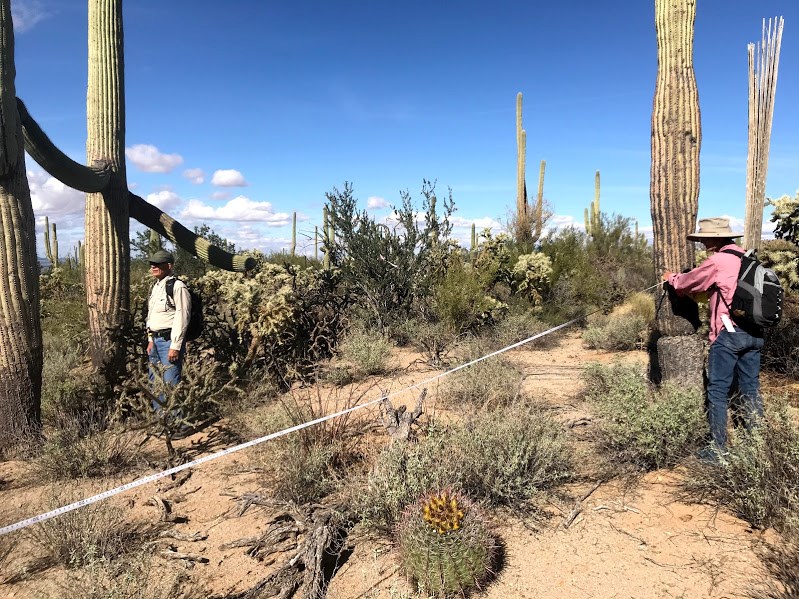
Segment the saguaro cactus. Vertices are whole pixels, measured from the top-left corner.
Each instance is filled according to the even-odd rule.
[[[746,198],[744,248],[749,249],[758,249],[761,241],[766,180],[770,142],[782,33],[784,21],[781,17],[775,20],[773,30],[771,18],[768,23],[768,30],[764,18],[762,40],[757,49],[757,61],[755,54],[755,44],[748,44],[749,86],[748,156],[747,165]]]
[[[59,257],[57,233],[56,223],[52,223],[52,234],[50,233],[51,225],[47,216],[45,216],[44,242],[46,255],[51,264],[51,269],[57,267],[59,263]]]
[[[516,213],[516,238],[518,243],[530,243],[528,204],[525,176],[526,162],[526,133],[522,126],[522,107],[523,97],[522,92],[518,92],[516,99],[516,129],[517,151],[517,190]]]
[[[0,0],[0,211],[2,218],[0,229],[0,295],[4,299],[0,304],[0,446],[10,445],[16,437],[39,426],[42,373],[42,343],[34,215],[26,175],[22,130],[15,99],[14,38],[10,0]]]
[[[601,222],[600,197],[600,170],[595,171],[595,187],[594,200],[590,203],[590,208],[585,208],[584,213],[585,225],[586,233],[595,239],[600,234],[602,225]]]
[[[650,195],[654,242],[655,275],[659,278],[664,271],[679,272],[694,263],[694,249],[685,236],[694,231],[698,208],[699,176],[699,154],[701,139],[699,101],[693,65],[693,37],[695,14],[695,0],[655,0],[658,66],[652,118]],[[702,386],[702,341],[694,335],[694,326],[686,319],[674,314],[669,302],[664,302],[658,313],[657,326],[660,335],[651,369],[655,380],[678,378],[684,384]]]

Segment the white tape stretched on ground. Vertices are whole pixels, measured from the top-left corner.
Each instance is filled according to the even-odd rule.
[[[163,471],[152,474],[84,499],[0,528],[0,535],[7,534],[33,525],[109,498],[123,492],[158,480],[179,472],[279,437],[375,404],[409,390],[422,387],[448,375],[557,331],[584,319],[587,316],[581,316],[508,346],[407,387],[373,400],[297,425],[276,432],[197,459]],[[643,290],[643,293],[660,285],[659,283]]]

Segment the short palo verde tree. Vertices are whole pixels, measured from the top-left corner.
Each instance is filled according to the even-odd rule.
[[[39,424],[43,357],[34,217],[26,173],[23,137],[15,97],[14,39],[10,0],[0,0],[0,214],[0,295],[4,301],[0,301],[0,446],[9,445],[18,436],[36,429]]]

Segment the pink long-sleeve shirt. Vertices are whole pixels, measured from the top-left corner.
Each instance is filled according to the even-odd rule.
[[[668,283],[674,287],[678,295],[694,294],[709,291],[710,321],[710,327],[709,340],[712,345],[723,327],[721,319],[722,315],[729,315],[728,305],[730,305],[736,288],[741,262],[740,258],[732,254],[723,254],[721,250],[729,249],[744,253],[744,249],[732,243],[722,247],[719,251],[712,254],[697,267],[687,273],[675,274],[669,277]]]

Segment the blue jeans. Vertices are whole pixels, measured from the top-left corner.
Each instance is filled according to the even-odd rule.
[[[153,337],[153,347],[148,355],[151,366],[149,368],[149,379],[152,384],[156,378],[155,366],[161,365],[162,369],[162,374],[164,383],[171,386],[177,385],[181,379],[181,374],[184,351],[181,349],[178,360],[173,363],[169,362],[168,355],[171,342],[172,341],[158,337]],[[161,405],[153,399],[153,406],[154,411],[160,411]],[[158,398],[162,403],[164,398],[162,393]]]
[[[708,358],[708,385],[707,390],[709,426],[713,442],[717,448],[722,449],[727,445],[727,426],[728,400],[733,381],[737,379],[738,392],[740,396],[743,421],[747,431],[751,429],[763,415],[763,406],[760,391],[759,377],[761,354],[764,340],[735,327],[736,331],[732,334],[724,328],[710,347]]]

